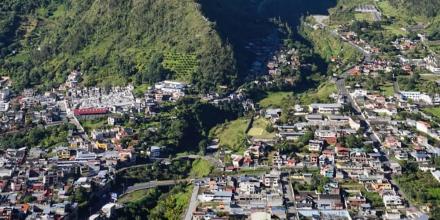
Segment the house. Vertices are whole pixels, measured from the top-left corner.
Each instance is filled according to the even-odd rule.
[[[108,117],[107,121],[108,125],[113,126],[114,126],[121,123],[122,122],[122,118],[120,117],[110,116],[112,117]]]
[[[267,187],[274,189],[276,189],[281,185],[279,184],[280,178],[280,172],[275,170],[272,170],[269,174],[265,174],[263,177],[263,184]]]
[[[371,183],[371,187],[374,191],[379,192],[383,191],[384,190],[392,190],[392,186],[390,182],[388,180],[384,179],[382,180],[378,180],[375,182]]]
[[[417,121],[416,124],[416,129],[421,132],[426,133],[430,133],[429,131],[431,127],[429,123],[422,121]]]
[[[161,157],[161,152],[163,151],[164,147],[155,146],[151,146],[149,149],[148,153],[147,151],[148,156],[152,159],[156,159]]]
[[[384,143],[384,147],[386,147],[392,149],[400,148],[402,147],[402,143],[394,136],[393,135],[389,135],[385,138]]]
[[[350,154],[350,149],[344,147],[339,144],[335,147],[336,156],[342,158],[348,158]]]
[[[335,173],[335,167],[332,165],[326,165],[322,167],[321,166],[320,173],[321,175],[325,177],[332,178],[334,177]]]
[[[339,194],[335,195],[327,194],[319,194],[317,199],[316,204],[317,209],[330,210],[342,210],[343,208],[343,204],[341,200],[341,198]]]
[[[390,167],[392,171],[393,174],[396,175],[401,175],[402,173],[402,169],[401,165],[397,162],[391,161],[390,163]]]
[[[335,114],[339,112],[342,107],[343,106],[339,103],[324,104],[318,103],[314,103],[309,106],[309,110],[311,113],[330,114]]]
[[[438,74],[440,74],[440,58],[439,60],[436,56],[430,55],[424,59],[426,63],[426,68],[433,73]]]
[[[271,123],[276,123],[279,119],[281,115],[282,111],[280,108],[268,108],[267,110],[266,108],[265,114],[265,118],[269,119],[273,122]]]
[[[359,193],[359,194],[354,195],[346,197],[345,200],[345,206],[349,209],[359,210],[365,204],[367,204],[367,202],[366,198]]]
[[[396,152],[395,153],[395,158],[399,160],[408,160],[408,153],[403,151],[398,151]]]
[[[414,151],[410,154],[416,161],[417,162],[424,162],[430,159],[429,155],[424,151]]]
[[[321,139],[321,140],[325,140],[328,144],[336,144],[337,140],[337,133],[335,131],[331,130],[322,130],[320,129],[315,131],[315,137]]]
[[[235,168],[239,168],[241,165],[243,161],[243,157],[239,155],[235,155],[235,156],[232,161],[234,169]]]
[[[404,206],[401,197],[397,195],[384,195],[383,198],[383,202],[385,206],[387,209],[400,208],[404,208]]]
[[[431,171],[431,173],[435,179],[439,182],[440,182],[440,170],[435,170],[437,171]]]
[[[401,91],[400,93],[402,101],[403,100],[412,100],[416,102],[424,102],[428,104],[432,104],[433,102],[433,101],[432,97],[426,94],[420,92],[414,91]]]
[[[320,140],[311,140],[309,141],[309,145],[308,147],[309,151],[314,152],[320,152],[322,150],[324,143],[324,141]]]

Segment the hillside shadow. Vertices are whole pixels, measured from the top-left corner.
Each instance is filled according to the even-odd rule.
[[[300,23],[301,17],[311,14],[328,14],[328,9],[336,5],[336,0],[200,0],[202,12],[208,21],[215,23],[216,29],[225,42],[229,43],[233,46],[235,55],[238,63],[240,72],[242,77],[246,77],[251,73],[253,68],[264,68],[264,61],[279,49],[281,40],[276,27],[270,20],[275,18],[283,23],[288,23],[293,31],[295,39],[310,45],[308,42],[296,33],[297,28]]]

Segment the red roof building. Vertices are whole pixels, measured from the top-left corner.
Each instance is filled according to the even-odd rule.
[[[108,109],[104,108],[89,108],[85,109],[74,109],[74,115],[77,116],[95,115],[99,115],[106,114],[108,113]]]

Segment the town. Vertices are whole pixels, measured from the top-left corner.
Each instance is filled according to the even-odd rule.
[[[322,33],[335,39],[360,55],[347,62],[342,56],[330,56],[330,67],[335,67],[330,75],[317,77],[320,84],[313,89],[297,92],[292,90],[313,80],[312,70],[320,68],[307,59],[301,44],[286,44],[269,56],[261,56],[252,71],[258,77],[232,92],[225,94],[214,93],[194,94],[191,83],[175,80],[164,80],[140,89],[133,85],[106,87],[87,87],[82,84],[84,77],[80,69],[71,71],[64,84],[49,91],[26,89],[18,93],[11,88],[12,80],[7,77],[0,77],[0,144],[3,148],[0,157],[0,219],[116,219],[133,211],[132,204],[136,194],[149,195],[154,188],[177,195],[186,194],[187,204],[181,207],[181,218],[187,220],[220,219],[428,219],[439,209],[440,163],[440,56],[425,46],[426,36],[421,33],[412,37],[399,36],[384,43],[391,52],[385,51],[367,36],[366,32],[378,29],[374,22],[382,22],[387,16],[374,4],[357,5],[353,11],[359,15],[370,16],[373,22],[330,25],[328,16],[314,15],[306,17],[302,27],[309,35]],[[180,123],[181,118],[199,120],[191,124]],[[198,125],[203,137],[190,130]],[[262,98],[255,94],[262,91],[266,94]],[[248,48],[259,47],[250,42]],[[266,88],[277,89],[266,93]]]

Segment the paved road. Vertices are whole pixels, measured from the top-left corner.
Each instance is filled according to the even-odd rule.
[[[216,166],[218,168],[223,168],[223,166],[222,162],[218,159],[217,159],[212,156],[208,156],[192,155],[185,155],[183,156],[179,156],[172,159],[172,160],[185,159],[183,158],[194,159],[199,159],[201,158],[206,160],[210,162]],[[117,170],[116,173],[119,173],[129,169],[140,168],[149,166],[152,163],[148,163],[144,164],[141,164],[125,167]]]
[[[380,153],[382,158],[381,157],[382,166],[385,167],[389,168],[390,166],[390,160],[387,154],[385,154],[382,150],[382,142],[377,133],[373,130],[369,121],[365,116],[358,105],[355,100],[352,99],[350,95],[348,95],[348,101],[353,108],[359,115],[360,120],[366,123],[363,124],[366,125],[366,130],[371,133],[370,138],[375,144],[377,146],[376,148],[379,152]],[[345,80],[346,74],[343,74],[343,76],[341,79],[337,80],[337,87],[341,95],[342,94],[347,94],[347,91],[345,85]],[[390,175],[386,175],[387,180],[391,183],[396,192],[404,198],[407,198],[403,191],[401,191]],[[408,203],[411,208],[415,208],[414,206],[410,204],[408,198],[407,201]],[[398,86],[396,82],[395,87],[396,88],[398,92]]]
[[[190,220],[192,219],[192,215],[195,210],[196,212],[196,210],[198,203],[197,197],[200,186],[196,184],[193,189],[192,195],[190,201],[190,203],[186,212],[185,216],[185,220]]]
[[[343,41],[347,43],[356,49],[364,55],[364,61],[366,62],[370,62],[372,59],[371,54],[372,56],[372,54],[361,47],[353,43],[354,42],[344,40],[340,34],[335,30],[330,30],[330,34],[335,37],[339,38]]]

